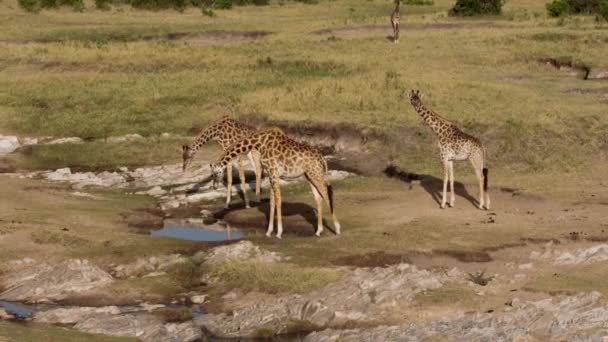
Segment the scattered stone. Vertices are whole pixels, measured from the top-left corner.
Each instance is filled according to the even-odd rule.
[[[160,138],[165,139],[170,138],[171,136],[171,134],[166,132],[162,133],[160,136]]]
[[[261,249],[260,247],[255,245],[250,241],[238,241],[240,242],[224,246],[215,247],[208,252],[203,251],[198,253],[193,256],[193,260],[198,261],[203,261],[207,265],[215,265],[237,260],[250,260],[265,262],[274,262],[279,261],[283,258],[276,253]]]
[[[21,146],[17,137],[15,136],[6,136],[0,135],[0,156],[10,153],[14,151]]]
[[[113,282],[113,278],[107,273],[87,260],[83,259],[69,259],[54,266],[44,263],[33,265],[27,264],[19,270],[4,273],[0,278],[3,285],[6,290],[0,294],[0,299],[11,301],[44,302],[64,299],[74,294],[81,294],[86,291],[101,287]]]
[[[517,267],[521,270],[528,270],[533,268],[533,264],[531,263],[527,263],[525,264],[521,264]]]
[[[14,315],[13,315],[8,312],[3,308],[0,307],[0,319],[9,320],[9,319],[13,319],[15,318]]]
[[[206,301],[207,295],[195,295],[190,297],[190,301],[195,304],[202,304]]]
[[[78,137],[67,137],[63,138],[60,138],[52,140],[44,143],[47,144],[51,144],[49,145],[60,144],[80,144],[84,143],[83,139]]]

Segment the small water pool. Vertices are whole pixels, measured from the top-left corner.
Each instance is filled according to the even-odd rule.
[[[185,240],[196,241],[226,241],[239,239],[242,237],[242,233],[237,229],[231,228],[230,226],[217,223],[209,225],[202,225],[202,223],[193,222],[192,220],[165,220],[162,229],[152,231],[150,235],[159,236],[171,237]]]
[[[13,314],[16,318],[21,319],[25,319],[30,318],[34,310],[33,307],[18,303],[14,302],[0,301],[0,307],[5,309],[8,313]]]

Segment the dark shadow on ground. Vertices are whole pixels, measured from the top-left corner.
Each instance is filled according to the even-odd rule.
[[[282,211],[284,235],[309,236],[313,236],[316,231],[317,221],[316,210],[309,204],[298,202],[282,202]],[[264,216],[239,215],[239,211],[245,209],[244,203],[232,204],[228,210],[223,208],[213,213],[214,217],[226,221],[235,227],[262,230],[265,234],[269,220],[270,203],[269,199],[262,199],[261,202],[251,201],[251,206],[264,215]],[[334,230],[325,219],[323,221],[324,229],[335,234]],[[275,217],[274,231],[272,235],[276,234],[277,222]],[[324,208],[324,213],[328,213],[327,208]],[[299,219],[298,216],[304,219],[304,220]]]
[[[413,173],[403,170],[397,166],[393,165],[388,165],[384,171],[384,174],[388,177],[397,179],[409,184],[411,190],[413,181],[420,181],[421,186],[429,193],[436,203],[440,205],[441,201],[443,186],[443,180],[433,176]],[[455,181],[454,184],[454,190],[456,195],[464,198],[470,202],[473,206],[477,207],[478,203],[477,199],[468,193],[463,183]]]

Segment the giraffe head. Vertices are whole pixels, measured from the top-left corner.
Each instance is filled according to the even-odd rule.
[[[182,152],[183,161],[183,165],[182,169],[185,173],[187,167],[193,159],[195,151],[191,147],[187,145],[183,145],[182,147],[183,153]]]
[[[213,183],[213,189],[217,189],[217,183],[223,181],[225,172],[227,167],[220,162],[215,162],[217,163],[212,163],[210,164],[210,168],[212,173]]]
[[[419,90],[411,90],[410,95],[410,100],[411,104],[415,107],[419,106],[423,103],[421,101],[422,95],[423,94],[420,94]]]

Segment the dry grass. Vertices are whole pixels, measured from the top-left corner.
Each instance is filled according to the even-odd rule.
[[[487,142],[492,166],[513,173],[544,171],[570,172],[584,169],[596,160],[589,156],[606,153],[606,121],[600,96],[565,94],[564,90],[597,86],[535,62],[537,58],[549,54],[591,65],[604,64],[608,35],[603,24],[588,16],[562,20],[546,18],[543,5],[529,0],[506,4],[503,16],[474,19],[456,19],[445,16],[452,1],[436,1],[433,6],[405,6],[402,44],[394,46],[385,38],[391,31],[385,20],[392,7],[382,1],[321,2],[317,5],[290,4],[261,7],[239,7],[208,19],[195,10],[153,12],[117,9],[107,12],[91,10],[76,14],[67,10],[45,11],[37,15],[22,13],[12,2],[0,4],[0,36],[1,86],[8,90],[0,99],[0,131],[34,135],[74,135],[92,139],[134,132],[153,137],[163,132],[187,134],[192,126],[201,127],[226,112],[245,117],[253,113],[272,119],[356,124],[364,127],[420,129],[420,138],[405,145],[395,160],[425,173],[435,168],[426,157],[432,150],[432,138],[409,105],[406,93],[411,88],[421,89],[428,104]],[[78,149],[100,158],[84,158],[67,150],[42,150],[31,156],[33,167],[56,167],[61,164],[110,168],[126,161],[122,153],[104,153],[104,144],[88,144]],[[273,33],[255,40],[190,39],[164,40],[169,32],[193,32],[189,37],[218,30],[268,31]],[[163,163],[174,159],[167,149],[155,157],[139,158],[136,162]],[[317,29],[359,27],[356,31],[339,31],[327,36],[311,33]],[[151,140],[149,151],[159,146]],[[135,143],[127,149],[141,150]]]
[[[324,286],[340,279],[342,275],[339,271],[309,267],[302,267],[298,265],[289,263],[277,263],[238,261],[225,263],[213,268],[210,272],[211,277],[216,278],[220,281],[223,288],[238,288],[248,291],[257,291],[269,293],[305,293]]]

